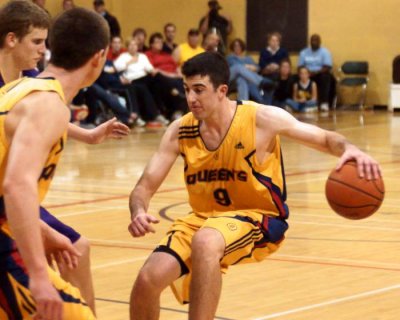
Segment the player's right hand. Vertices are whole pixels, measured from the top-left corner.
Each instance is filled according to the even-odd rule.
[[[57,262],[59,266],[62,264],[66,266],[71,270],[77,267],[79,262],[79,258],[82,254],[74,247],[69,238],[49,227],[44,238],[44,245],[47,258],[48,257],[52,256]]]
[[[35,279],[35,277],[30,277],[29,283],[29,287],[36,304],[36,313],[33,318],[35,320],[63,320],[63,303],[61,298],[59,294],[48,279]]]
[[[132,220],[132,221],[128,227],[129,232],[130,232],[133,237],[140,237],[144,236],[148,233],[150,232],[155,233],[155,230],[151,224],[155,224],[159,223],[159,220],[153,216],[149,214],[145,213],[140,213],[142,214],[137,214]]]

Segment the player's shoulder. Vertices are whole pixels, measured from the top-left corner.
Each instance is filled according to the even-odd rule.
[[[279,127],[282,126],[293,117],[285,110],[281,108],[275,106],[269,105],[258,104],[256,115],[256,126],[258,129],[279,131]]]
[[[54,91],[32,91],[15,104],[16,111],[17,109],[26,110],[23,112],[29,115],[33,115],[37,114],[39,117],[45,115],[46,117],[57,116],[65,117],[66,116],[70,116],[69,110],[65,103],[63,99],[58,92]]]

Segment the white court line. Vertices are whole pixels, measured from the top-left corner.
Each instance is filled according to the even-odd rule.
[[[379,227],[359,226],[353,225],[328,223],[309,222],[292,220],[291,219],[290,224],[296,223],[299,224],[320,225],[323,226],[331,226],[340,228],[359,229],[379,230],[388,231],[400,232],[400,228],[393,228]]]
[[[336,299],[330,300],[320,303],[310,305],[284,311],[271,314],[252,319],[255,320],[264,320],[271,319],[279,317],[300,312],[314,309],[326,306],[337,304],[342,302],[346,302],[375,295],[394,290],[400,289],[400,283],[395,285],[379,289],[373,290]]]
[[[376,261],[366,260],[356,259],[358,260],[350,259],[333,258],[325,257],[319,257],[306,255],[302,256],[296,255],[292,255],[276,253],[270,257],[280,257],[285,258],[298,259],[307,262],[329,262],[346,263],[351,264],[355,266],[366,267],[374,267],[395,268],[399,268],[400,272],[400,264],[388,263],[380,262]],[[265,260],[268,261],[268,258]],[[359,263],[363,263],[362,265]]]
[[[58,214],[55,216],[58,218],[68,217],[80,215],[84,215],[96,213],[100,212],[105,211],[104,213],[110,213],[110,211],[107,211],[109,209],[105,208],[101,208],[97,209],[93,209],[81,211],[76,211],[72,213]],[[125,209],[128,211],[128,208]]]
[[[342,219],[338,216],[333,214],[329,214],[334,211],[330,211],[326,213],[328,214],[318,214],[302,213],[292,214],[289,219],[289,222],[293,221],[297,221],[295,220],[290,220],[290,218],[302,218],[300,219],[309,218],[320,218],[328,220],[335,220]],[[370,218],[366,221],[361,222],[364,223],[387,223],[393,224],[400,223],[400,219],[398,220],[384,219]],[[325,209],[317,208],[307,208],[310,209],[322,211],[326,211]],[[293,208],[294,205],[289,205],[289,208]],[[394,208],[398,208],[398,206],[393,206]],[[386,208],[388,207],[387,205]]]
[[[96,270],[106,268],[123,264],[133,262],[144,260],[149,256],[141,256],[143,257],[138,257],[130,259],[117,261],[109,263],[98,265],[91,267],[91,270]]]
[[[136,248],[132,247],[133,246],[140,246],[140,248],[137,248],[137,249],[142,249],[146,248],[150,250],[153,250],[157,245],[157,243],[152,244],[140,242],[130,241],[109,240],[91,238],[89,240],[90,243],[97,244],[103,244],[107,243],[111,245],[124,245],[133,249],[136,249]]]

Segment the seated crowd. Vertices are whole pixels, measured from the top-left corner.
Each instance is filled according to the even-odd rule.
[[[111,116],[115,116],[122,122],[130,126],[161,127],[182,116],[188,109],[180,69],[185,61],[204,51],[216,51],[226,56],[230,69],[231,92],[236,94],[238,100],[251,100],[265,104],[270,104],[296,112],[304,112],[320,110],[327,111],[334,92],[334,79],[331,73],[332,59],[329,51],[321,46],[321,38],[318,34],[311,35],[310,46],[300,52],[296,74],[291,74],[292,68],[288,51],[281,46],[282,36],[277,31],[268,34],[265,48],[261,49],[257,63],[246,51],[246,43],[241,39],[237,38],[231,41],[228,51],[224,40],[232,29],[232,22],[225,16],[225,29],[221,28],[221,23],[213,24],[211,20],[202,18],[198,29],[190,29],[187,34],[187,41],[181,44],[175,44],[176,26],[172,23],[166,23],[162,34],[158,32],[151,34],[147,43],[146,29],[139,27],[134,29],[131,37],[125,47],[120,34],[121,30],[117,19],[106,10],[104,0],[94,0],[94,9],[106,19],[112,32],[106,65],[101,75],[92,86],[81,91],[71,106],[73,120],[89,126],[97,125]],[[63,0],[64,10],[75,5],[72,0]],[[210,8],[215,5],[216,1],[209,1]]]

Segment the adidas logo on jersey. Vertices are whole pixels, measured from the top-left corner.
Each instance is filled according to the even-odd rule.
[[[242,143],[240,141],[239,143],[235,145],[235,149],[244,149],[244,147]]]

